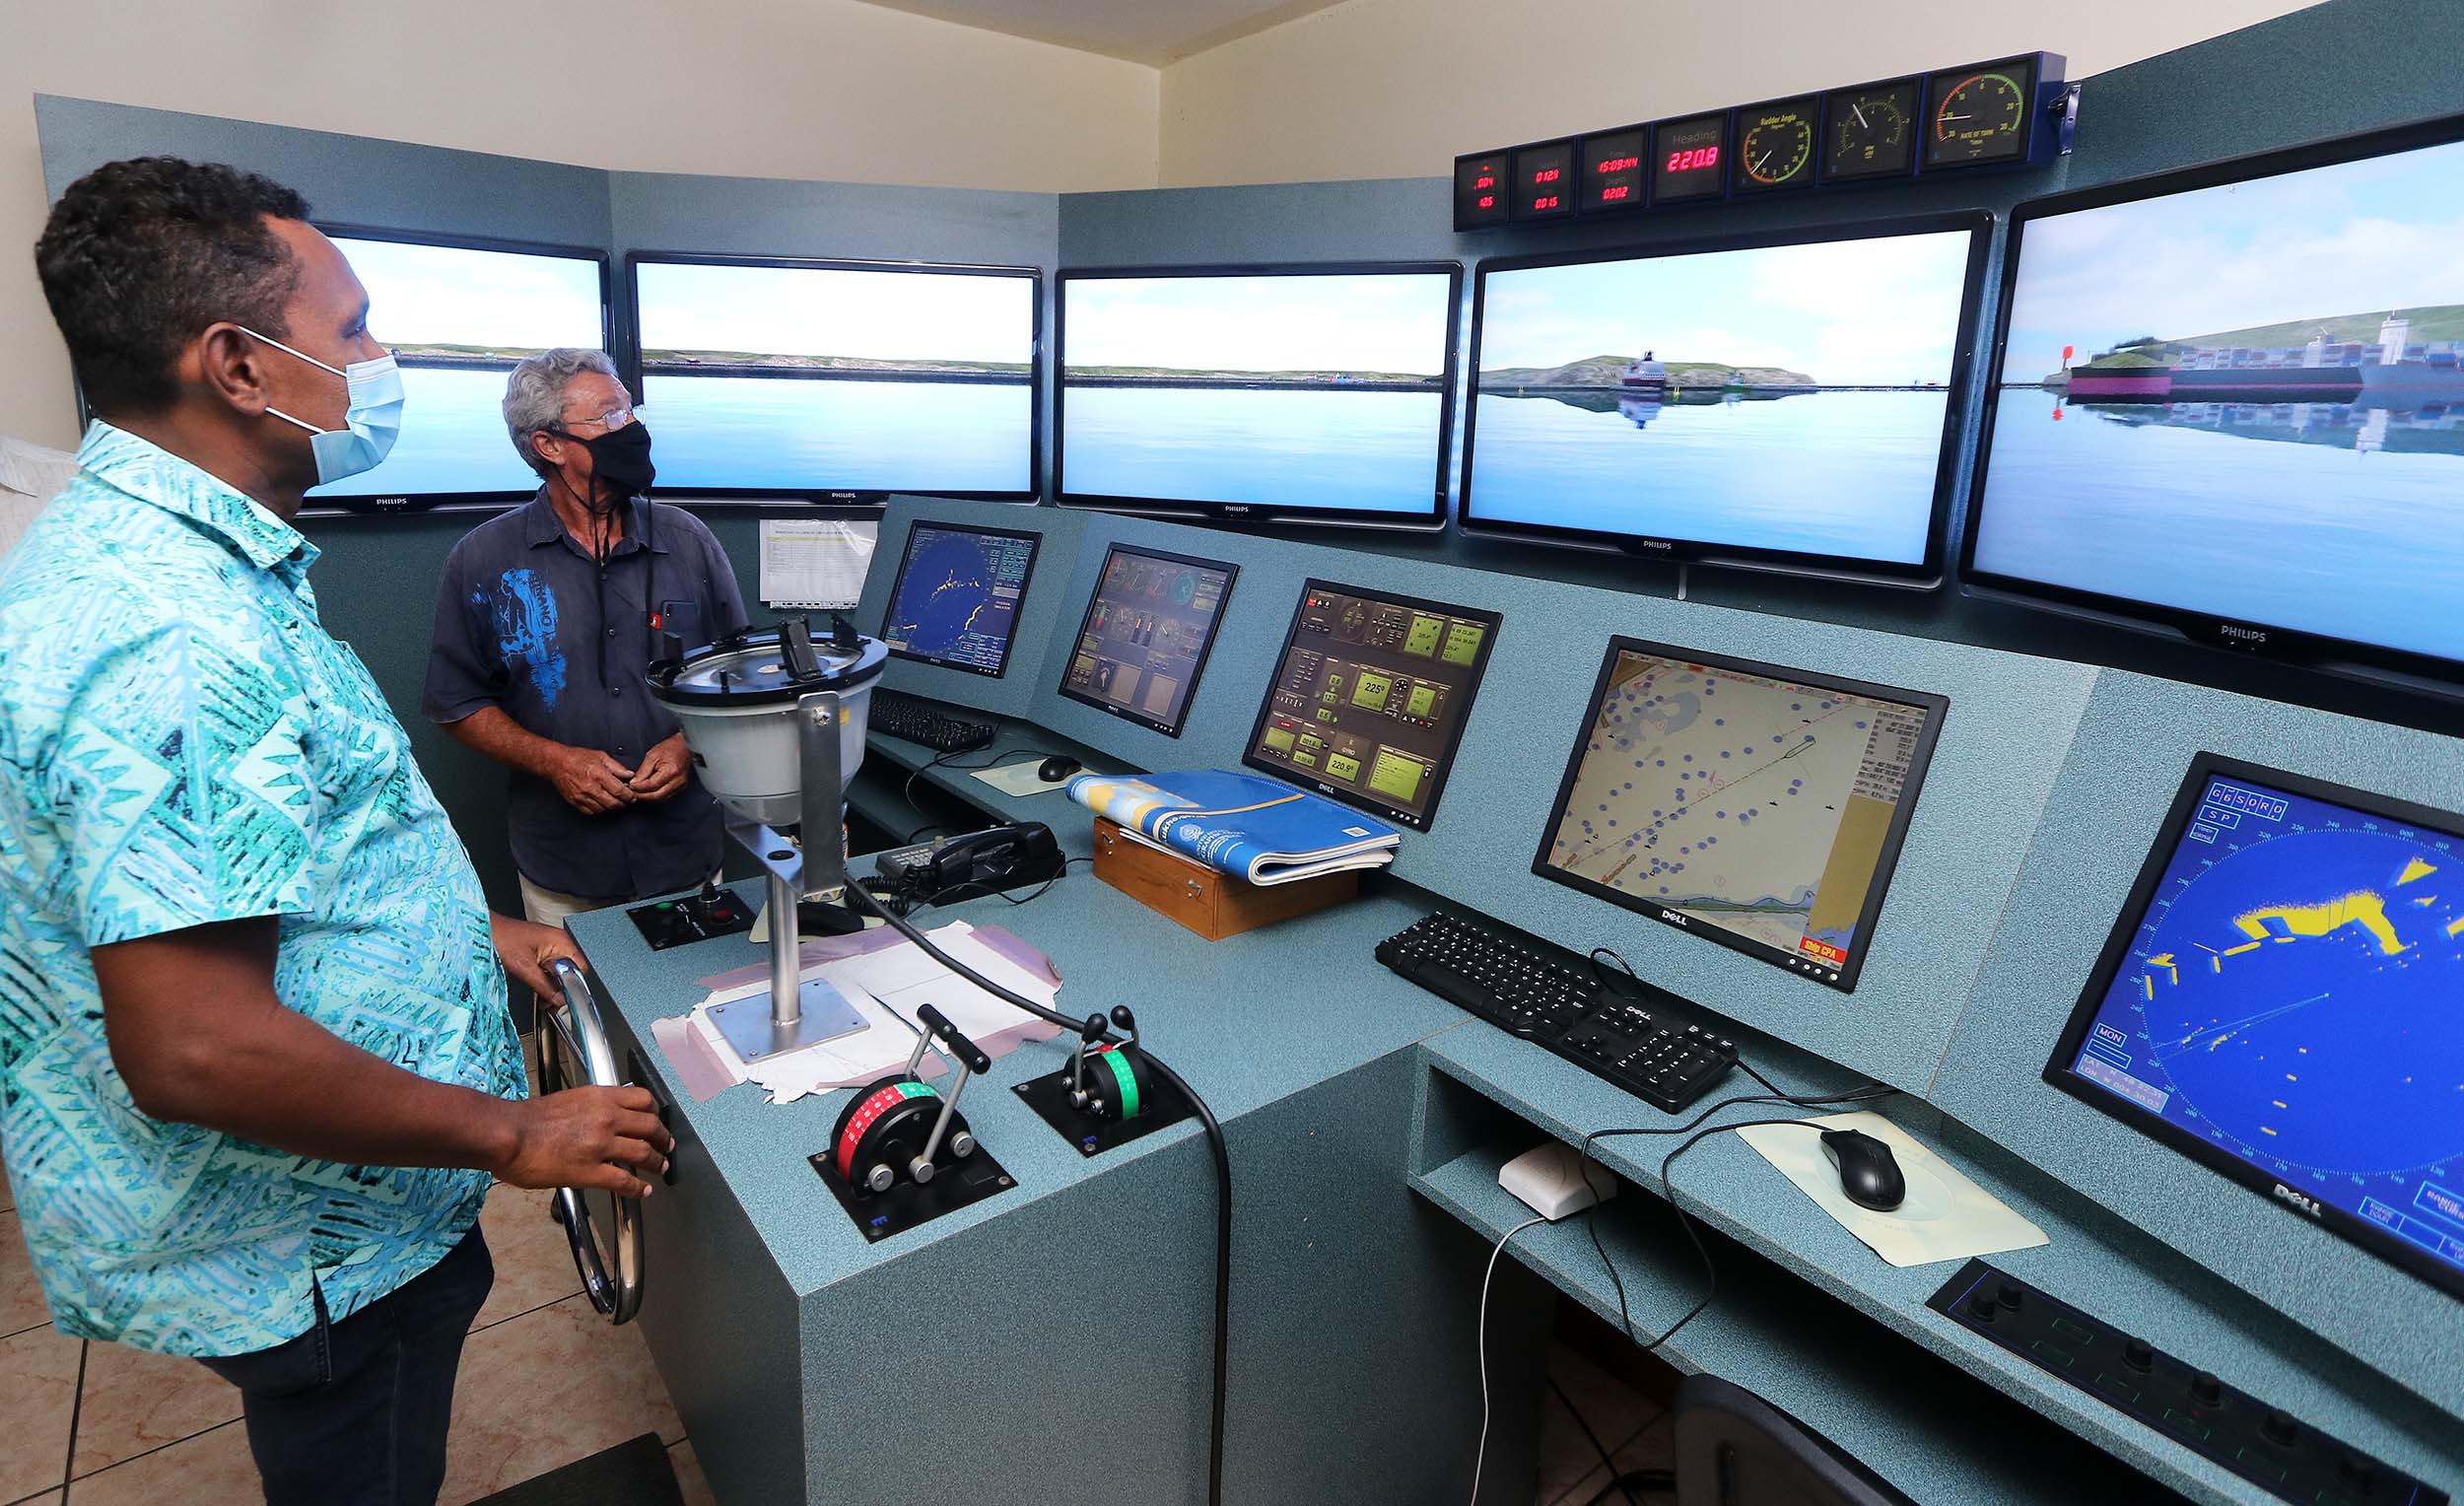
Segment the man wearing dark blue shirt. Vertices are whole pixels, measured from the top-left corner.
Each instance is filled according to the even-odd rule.
[[[511,768],[510,842],[529,917],[555,924],[572,913],[695,885],[719,868],[722,837],[716,801],[695,782],[677,721],[648,692],[647,669],[667,633],[696,648],[748,625],[734,573],[714,534],[693,514],[650,502],[650,440],[607,357],[596,350],[555,349],[521,362],[510,378],[504,413],[515,448],[545,482],[532,502],[476,527],[451,551],[440,588],[423,710],[454,738]]]

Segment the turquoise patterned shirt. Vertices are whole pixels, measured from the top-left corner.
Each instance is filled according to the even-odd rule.
[[[306,1158],[138,1112],[110,1058],[90,948],[234,919],[279,916],[278,997],[315,1024],[412,1073],[514,1099],[527,1090],[481,889],[464,849],[415,764],[405,733],[357,656],[320,627],[307,572],[317,551],[274,513],[200,469],[127,433],[97,423],[82,445],[80,477],[45,510],[0,572],[0,1134],[29,1251],[60,1332],[175,1354],[228,1355],[263,1349],[309,1330],[316,1286],[337,1321],[427,1270],[474,1224],[490,1179],[477,1171],[348,1166]]]

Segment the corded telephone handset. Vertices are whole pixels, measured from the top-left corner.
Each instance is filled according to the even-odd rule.
[[[931,845],[881,855],[876,866],[898,896],[912,903],[951,901],[1048,881],[1062,872],[1063,856],[1051,829],[1041,822],[1008,824],[945,839]]]

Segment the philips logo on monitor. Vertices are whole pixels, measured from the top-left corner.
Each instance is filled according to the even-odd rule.
[[[2273,1196],[2280,1200],[2286,1202],[2313,1220],[2323,1217],[2323,1209],[2315,1199],[2293,1190],[2280,1183],[2273,1185]]]
[[[2218,632],[2226,639],[2255,645],[2268,643],[2269,635],[2266,630],[2250,628],[2227,622],[2219,624]]]

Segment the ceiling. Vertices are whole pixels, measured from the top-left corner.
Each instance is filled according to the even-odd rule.
[[[866,0],[883,7],[1073,48],[1159,66],[1294,18],[1334,6],[1342,0]]]

